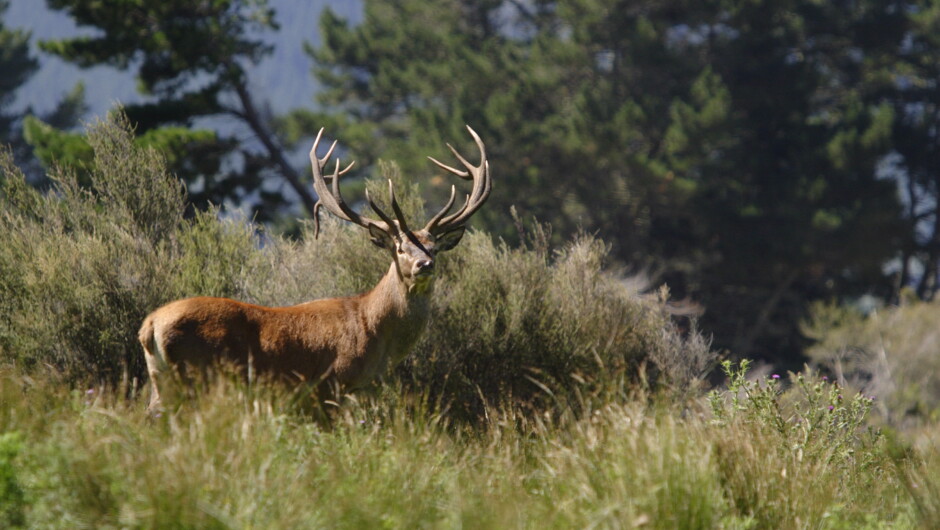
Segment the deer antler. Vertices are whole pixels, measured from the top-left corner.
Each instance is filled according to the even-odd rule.
[[[395,220],[379,208],[366,191],[366,199],[372,209],[381,220],[372,219],[356,212],[343,200],[339,187],[339,177],[347,173],[353,167],[354,161],[341,171],[337,160],[332,176],[332,187],[327,185],[323,172],[336,146],[335,140],[322,159],[315,154],[324,131],[321,127],[310,152],[314,188],[318,196],[314,209],[315,227],[315,236],[319,235],[319,208],[324,207],[337,217],[366,228],[373,226],[382,230],[394,237],[411,233],[404,216],[395,196],[393,182],[389,180],[389,197]],[[447,144],[451,151],[467,170],[457,169],[442,163],[431,157],[427,157],[437,166],[463,179],[473,181],[473,186],[462,207],[455,213],[448,215],[455,202],[456,196],[456,187],[452,186],[450,198],[442,210],[429,220],[424,229],[431,233],[439,235],[465,223],[482,205],[487,199],[491,190],[491,181],[485,147],[481,139],[471,127],[466,126],[480,151],[481,160],[479,165],[472,165],[451,145]]]
[[[317,156],[316,152],[325,129],[321,128],[313,144],[310,155],[314,189],[318,195],[318,199],[314,207],[315,229],[315,238],[319,233],[319,207],[324,207],[334,215],[342,219],[366,228],[374,226],[394,237],[403,231],[407,231],[407,226],[404,217],[395,197],[391,179],[389,183],[390,202],[399,224],[397,224],[377,206],[366,190],[366,198],[370,206],[381,219],[381,221],[364,216],[356,212],[346,204],[342,197],[339,186],[339,177],[347,173],[356,162],[352,162],[340,172],[340,161],[336,161],[334,172],[331,176],[332,180],[332,190],[327,184],[323,175],[323,169],[326,165],[338,142],[333,142],[326,154],[321,158]]]
[[[425,230],[435,234],[443,233],[456,226],[464,224],[480,207],[487,199],[491,190],[491,181],[485,147],[482,141],[475,131],[468,124],[467,128],[474,140],[480,152],[481,158],[480,164],[475,166],[469,162],[451,145],[447,144],[454,155],[467,170],[457,169],[442,163],[431,157],[427,157],[437,166],[463,179],[474,181],[471,193],[467,196],[463,205],[457,212],[447,215],[455,201],[456,189],[452,185],[451,196],[445,207],[428,222]]]

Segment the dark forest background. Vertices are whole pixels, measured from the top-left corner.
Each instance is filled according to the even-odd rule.
[[[356,158],[359,178],[378,173],[378,160],[393,160],[420,185],[432,208],[446,199],[450,181],[437,177],[424,156],[446,157],[444,141],[472,153],[463,125],[469,124],[486,140],[495,190],[474,225],[511,242],[519,237],[512,214],[549,223],[558,242],[584,230],[609,243],[613,260],[705,308],[698,324],[717,349],[790,367],[802,365],[809,342],[802,329],[812,303],[822,301],[868,309],[907,298],[934,299],[940,265],[940,1],[717,0],[713,1],[487,0],[366,0],[355,24],[328,8],[310,23],[309,70],[293,72],[310,80],[309,103],[282,113],[254,78],[259,64],[275,52],[275,34],[292,13],[259,0],[46,0],[47,8],[67,15],[87,33],[39,42],[34,52],[29,31],[3,23],[8,2],[0,0],[0,142],[9,143],[36,188],[49,188],[45,170],[56,164],[87,174],[95,163],[92,150],[77,126],[98,86],[78,85],[42,114],[11,104],[46,56],[87,68],[102,66],[134,75],[141,98],[125,108],[141,144],[156,147],[187,186],[194,210],[217,204],[246,208],[275,231],[297,231],[296,217],[308,217],[315,199],[301,152],[321,126],[340,141],[344,158]],[[351,178],[347,196],[356,197],[362,182]]]

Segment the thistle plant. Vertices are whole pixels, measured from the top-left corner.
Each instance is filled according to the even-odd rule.
[[[751,362],[744,359],[736,365],[728,359],[720,364],[729,381],[726,392],[715,390],[708,395],[715,425],[732,426],[740,422],[779,434],[783,450],[796,451],[800,459],[810,456],[821,458],[830,463],[851,459],[859,443],[873,442],[879,438],[880,433],[865,424],[875,398],[857,393],[850,395],[848,389],[826,377],[810,373],[789,373],[789,384],[785,385],[779,373],[750,381],[746,376]]]

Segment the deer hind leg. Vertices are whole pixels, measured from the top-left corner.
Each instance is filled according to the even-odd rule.
[[[147,369],[151,384],[151,395],[147,410],[152,414],[163,411],[163,398],[166,397],[167,391],[173,384],[172,377],[172,370],[167,361],[152,321],[148,319],[144,323],[141,329],[139,339],[143,348]],[[164,396],[160,396],[162,387]]]

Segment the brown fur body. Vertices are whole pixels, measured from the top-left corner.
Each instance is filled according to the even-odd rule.
[[[317,300],[288,307],[265,307],[223,298],[200,297],[178,300],[158,308],[145,319],[139,333],[153,387],[151,409],[160,403],[160,388],[167,387],[167,379],[179,377],[188,383],[191,369],[203,374],[210,366],[222,362],[245,368],[255,374],[291,382],[325,383],[347,390],[363,386],[405,357],[420,336],[428,320],[431,279],[410,285],[401,279],[396,262],[372,291],[355,296]]]

